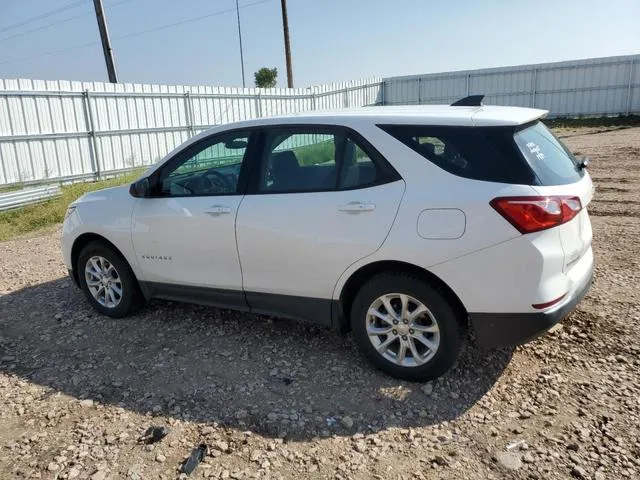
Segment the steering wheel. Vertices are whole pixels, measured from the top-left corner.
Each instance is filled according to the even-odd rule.
[[[219,172],[214,169],[210,169],[205,172],[202,177],[203,184],[205,181],[209,183],[209,189],[213,189],[214,185],[219,188],[220,192],[232,192],[235,190],[235,186],[233,184],[228,178],[227,176]]]
[[[183,189],[189,194],[193,194],[194,192],[192,186],[188,186],[181,182],[175,181],[174,180],[173,184]]]

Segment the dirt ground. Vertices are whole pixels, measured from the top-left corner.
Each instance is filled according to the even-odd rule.
[[[456,368],[438,381],[423,385],[394,380],[373,370],[357,351],[350,337],[292,322],[189,305],[155,302],[132,319],[113,320],[96,315],[67,277],[60,256],[59,232],[45,233],[0,244],[0,478],[84,479],[174,479],[181,463],[198,444],[208,443],[211,452],[189,478],[484,479],[515,478],[635,479],[640,477],[640,259],[640,128],[559,130],[570,148],[592,157],[590,168],[598,189],[590,208],[597,265],[595,283],[588,296],[558,330],[530,344],[511,350],[484,351],[469,345]],[[152,446],[137,441],[151,424],[170,427],[168,436]]]

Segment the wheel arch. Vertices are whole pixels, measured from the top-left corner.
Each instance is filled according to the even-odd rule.
[[[398,261],[384,260],[370,263],[361,267],[350,275],[342,287],[336,307],[337,326],[341,332],[347,332],[352,328],[348,319],[353,301],[361,286],[376,275],[385,272],[395,272],[406,273],[414,275],[440,291],[440,292],[456,311],[456,316],[464,329],[468,329],[468,313],[464,305],[458,296],[440,277],[423,268],[406,262]]]
[[[115,244],[105,237],[99,234],[91,232],[80,234],[74,241],[71,250],[71,259],[73,279],[76,285],[80,285],[78,267],[77,263],[82,249],[92,242],[97,241],[101,242],[107,245],[111,248],[127,262],[132,272],[137,284],[138,288],[140,288],[140,283],[134,271],[131,263],[119,248]],[[141,289],[146,297],[146,292]]]

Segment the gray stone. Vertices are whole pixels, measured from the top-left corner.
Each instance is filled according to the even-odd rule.
[[[588,479],[589,477],[587,473],[583,468],[579,466],[575,466],[572,470],[571,472],[572,476],[579,479],[584,480]]]
[[[510,470],[517,470],[522,467],[522,461],[520,455],[514,453],[508,452],[500,452],[496,454],[496,461],[502,466]]]
[[[229,446],[228,442],[222,441],[218,441],[213,445],[215,449],[216,449],[222,452],[227,452],[229,448]]]
[[[436,455],[434,458],[434,462],[438,465],[442,466],[446,466],[450,463],[449,462],[445,457],[440,455]]]
[[[93,480],[105,480],[107,475],[107,472],[104,470],[99,470],[97,471],[91,475],[90,479]]]
[[[341,422],[342,426],[349,429],[353,427],[354,425],[354,421],[351,417],[347,416],[341,418]]]
[[[67,479],[71,480],[77,478],[80,474],[80,470],[76,467],[72,467],[69,471],[67,475]]]
[[[250,457],[250,461],[255,462],[257,462],[260,458],[262,456],[262,452],[259,450],[253,450],[251,453]]]

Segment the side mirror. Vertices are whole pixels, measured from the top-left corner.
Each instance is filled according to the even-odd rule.
[[[138,198],[142,198],[150,196],[150,192],[151,188],[150,186],[150,182],[148,178],[143,178],[131,184],[129,191],[132,196]]]

